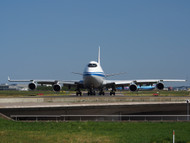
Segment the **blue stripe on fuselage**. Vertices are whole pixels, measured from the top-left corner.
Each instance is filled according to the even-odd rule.
[[[105,77],[104,73],[102,72],[86,72],[82,75],[85,76],[96,76]]]

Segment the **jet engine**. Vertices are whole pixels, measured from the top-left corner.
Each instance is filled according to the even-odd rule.
[[[137,85],[135,84],[131,84],[129,87],[130,91],[137,91]]]
[[[164,84],[160,82],[161,83],[157,83],[156,86],[157,89],[162,90],[164,89]]]
[[[57,92],[59,92],[61,89],[63,87],[59,84],[54,84],[53,86],[53,90]]]
[[[28,88],[31,90],[35,90],[37,88],[37,84],[35,83],[29,83]]]

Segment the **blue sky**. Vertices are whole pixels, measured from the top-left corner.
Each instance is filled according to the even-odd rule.
[[[64,80],[77,79],[81,79],[79,75],[74,75],[70,72],[83,72],[85,65],[92,60],[97,60],[98,46],[101,46],[101,63],[103,68],[106,73],[110,73],[127,72],[127,74],[114,77],[113,79],[141,79],[164,78],[187,78],[190,74],[190,16],[190,0],[162,0],[158,1],[148,0],[98,0],[94,1],[90,0],[35,0],[31,1],[21,0],[8,0],[6,1],[0,1],[0,56],[1,66],[0,83],[6,83],[8,74],[11,78],[28,79],[59,79]]]

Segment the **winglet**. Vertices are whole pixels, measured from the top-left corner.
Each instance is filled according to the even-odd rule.
[[[99,45],[98,57],[98,62],[100,65],[100,47]]]
[[[10,77],[8,75],[8,81],[10,81]]]

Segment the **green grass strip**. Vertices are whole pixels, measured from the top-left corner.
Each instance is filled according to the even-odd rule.
[[[190,142],[190,122],[17,122],[0,119],[0,143],[35,143],[56,143],[89,143],[172,143],[172,131],[175,130],[176,136],[176,143],[186,143]]]

